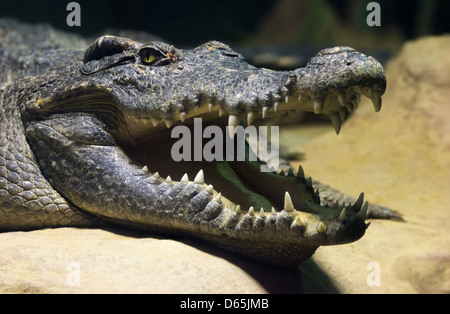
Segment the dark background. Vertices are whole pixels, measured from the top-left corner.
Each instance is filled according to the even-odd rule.
[[[347,41],[354,46],[380,46],[395,50],[402,41],[429,34],[441,34],[450,30],[450,0],[391,0],[377,1],[381,7],[382,27],[368,27],[365,21],[367,16],[366,5],[371,1],[349,0],[330,1],[324,0],[260,0],[256,1],[234,0],[219,1],[193,0],[175,1],[131,0],[121,1],[115,0],[77,1],[81,6],[81,27],[69,27],[66,23],[66,17],[70,12],[65,9],[70,0],[30,1],[3,1],[0,5],[0,17],[8,16],[29,22],[47,22],[59,29],[91,36],[101,33],[110,28],[142,30],[158,35],[176,46],[193,46],[211,39],[221,40],[233,45],[324,44]]]

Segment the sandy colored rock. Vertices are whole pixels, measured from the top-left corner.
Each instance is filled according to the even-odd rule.
[[[272,270],[267,267],[259,266],[232,256],[222,256],[223,251],[185,240],[181,242],[169,239],[151,237],[147,234],[118,229],[104,230],[92,229],[60,228],[25,232],[0,233],[0,293],[188,293],[192,294],[203,293],[266,293],[271,291],[278,292],[298,292],[299,279],[292,271],[280,270]]]
[[[356,243],[339,247],[321,247],[313,259],[330,273],[342,292],[435,292],[450,293],[450,209],[448,205],[450,168],[450,36],[424,38],[406,44],[398,57],[387,66],[386,73],[388,83],[382,110],[375,115],[370,101],[366,99],[350,120],[345,123],[339,137],[330,132],[307,143],[304,148],[310,158],[302,163],[306,174],[355,196],[364,191],[368,201],[391,207],[401,213],[405,219],[405,223],[389,221],[374,220],[364,237]],[[366,283],[366,278],[370,272],[365,268],[370,261],[380,264],[381,286],[370,287]]]

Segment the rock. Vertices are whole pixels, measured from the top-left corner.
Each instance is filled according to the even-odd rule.
[[[256,293],[279,292],[299,292],[299,279],[292,270],[275,270],[249,262],[233,256],[228,256],[221,250],[185,240],[181,241],[152,237],[145,233],[116,229],[105,230],[95,229],[60,228],[23,232],[0,233],[0,293],[187,293],[191,294],[202,293]]]
[[[307,143],[304,149],[310,157],[302,164],[306,174],[356,197],[363,190],[369,202],[388,206],[401,213],[405,219],[405,223],[390,221],[374,220],[363,238],[356,243],[339,247],[321,247],[312,259],[329,273],[341,292],[385,292],[390,293],[429,292],[450,293],[450,209],[448,205],[450,167],[450,36],[423,38],[406,44],[398,56],[386,67],[387,90],[383,100],[383,109],[375,115],[369,100],[362,103],[351,119],[345,123],[339,136],[328,133]],[[365,266],[374,261],[380,266],[381,286],[368,286],[365,281],[370,273]]]

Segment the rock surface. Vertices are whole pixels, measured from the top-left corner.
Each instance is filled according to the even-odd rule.
[[[387,68],[388,87],[380,114],[373,114],[370,104],[365,103],[345,125],[339,136],[330,131],[298,148],[311,157],[302,163],[307,174],[355,196],[364,190],[369,201],[389,206],[402,214],[407,222],[374,220],[363,238],[355,243],[341,246],[321,247],[313,257],[296,269],[280,270],[254,264],[202,244],[187,240],[177,241],[119,229],[104,230],[67,228],[5,233],[0,234],[0,293],[238,293],[295,292],[390,293],[450,293],[450,209],[446,204],[450,174],[450,36],[426,38],[406,44],[399,56]]]

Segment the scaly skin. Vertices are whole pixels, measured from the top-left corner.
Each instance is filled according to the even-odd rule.
[[[281,72],[256,68],[246,63],[241,56],[222,43],[210,42],[191,50],[182,50],[161,42],[141,43],[125,38],[107,36],[97,39],[85,52],[73,50],[48,50],[26,56],[21,67],[12,68],[12,79],[1,85],[0,102],[0,231],[66,226],[98,226],[111,223],[127,227],[201,239],[262,263],[289,265],[300,262],[311,256],[318,246],[347,243],[360,239],[367,227],[365,221],[368,206],[361,195],[352,206],[321,206],[319,196],[314,193],[310,177],[306,179],[301,168],[296,174],[261,173],[258,162],[173,162],[170,157],[170,148],[175,141],[170,136],[171,129],[178,125],[192,126],[194,117],[202,117],[203,125],[236,126],[242,121],[251,124],[255,121],[263,122],[292,110],[303,110],[328,115],[337,133],[348,112],[355,108],[361,94],[371,98],[377,112],[381,106],[381,98],[386,86],[383,67],[375,60],[347,47],[338,47],[321,51],[303,68]]]

